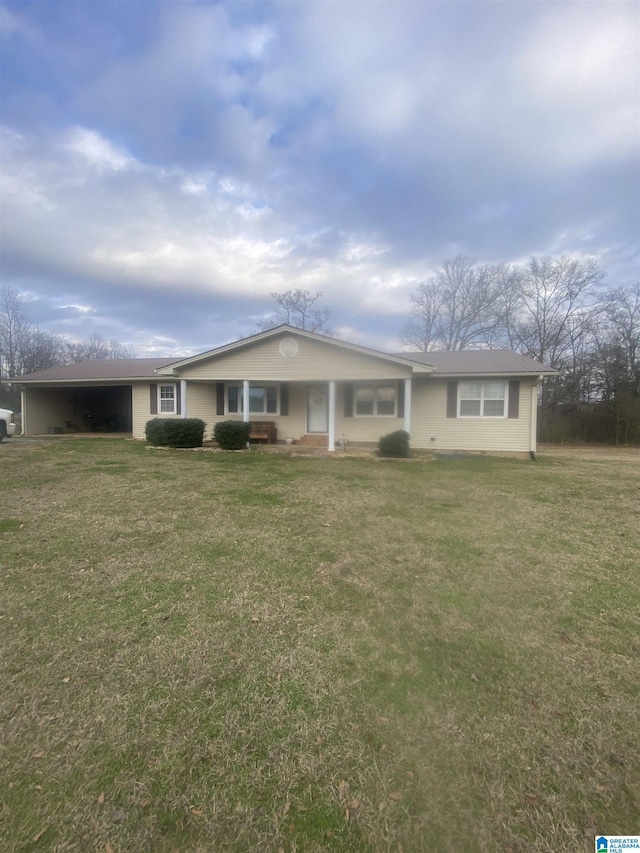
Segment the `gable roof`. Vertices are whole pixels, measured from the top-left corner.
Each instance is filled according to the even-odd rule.
[[[158,373],[172,374],[184,367],[192,365],[204,360],[213,359],[221,355],[227,354],[251,344],[263,341],[284,334],[301,337],[331,345],[337,348],[413,367],[415,372],[416,365],[405,353],[392,354],[350,343],[324,335],[318,334],[284,324],[273,328],[202,353],[166,365],[165,369],[159,368]],[[432,373],[434,368],[428,363],[420,363],[417,372],[422,373]]]
[[[250,344],[284,334],[302,337],[328,344],[344,351],[362,354],[412,367],[414,373],[433,374],[437,376],[463,376],[476,375],[495,376],[518,375],[556,375],[556,371],[532,359],[510,350],[478,350],[387,353],[292,327],[287,325],[283,325],[187,358],[176,358],[94,359],[29,374],[9,380],[18,383],[44,383],[141,380],[176,375],[180,368],[243,348]]]
[[[555,375],[557,371],[530,358],[510,350],[473,350],[418,352],[404,353],[403,356],[408,360],[423,364],[428,364],[434,367],[436,376],[485,375],[524,375],[528,374],[543,375]]]
[[[155,371],[176,361],[175,357],[170,358],[163,358],[107,359],[92,359],[73,364],[56,367],[18,377],[12,380],[17,383],[59,381],[125,380],[152,378],[156,376]]]

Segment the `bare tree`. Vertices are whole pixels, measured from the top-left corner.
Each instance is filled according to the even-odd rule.
[[[281,324],[285,324],[316,333],[327,335],[331,335],[332,331],[326,326],[330,319],[330,310],[325,306],[321,307],[317,304],[323,297],[323,292],[312,294],[310,290],[294,289],[282,293],[272,292],[271,295],[278,309],[257,323],[259,331],[265,331]]]
[[[560,369],[564,366],[563,358],[570,352],[576,323],[585,322],[598,296],[598,289],[602,284],[606,275],[593,260],[583,261],[565,256],[548,257],[532,257],[518,277],[516,300],[509,321],[507,333],[514,343],[517,350],[539,361]]]
[[[496,312],[500,283],[499,268],[488,266],[475,266],[473,261],[459,254],[453,261],[448,261],[425,283],[421,284],[411,296],[412,316],[400,335],[401,343],[426,351],[435,350],[457,350],[489,344],[494,341],[499,327],[499,317]]]
[[[88,339],[77,342],[66,344],[65,361],[69,363],[75,363],[92,359],[106,360],[111,359],[124,359],[135,358],[136,354],[133,347],[122,344],[114,339],[107,339],[97,333],[93,333]]]
[[[60,363],[63,343],[59,336],[41,330],[30,321],[24,309],[18,292],[4,285],[0,292],[0,380],[19,376],[36,371],[46,369]]]

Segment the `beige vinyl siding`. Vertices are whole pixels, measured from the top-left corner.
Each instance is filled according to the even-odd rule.
[[[42,388],[25,386],[25,409],[23,421],[23,428],[26,435],[33,435],[46,434],[49,428],[59,427],[65,429],[65,421],[76,422],[76,417],[73,412],[73,389],[59,388]]]
[[[447,418],[447,381],[431,379],[413,381],[413,399],[411,419],[411,446],[417,449],[526,452],[530,451],[531,410],[533,382],[522,379],[519,400],[519,417],[514,419],[504,418]]]
[[[184,396],[181,402],[183,410],[188,418],[201,418],[207,425],[205,428],[205,438],[206,438],[212,425],[212,421],[216,413],[216,383],[196,383],[188,382],[186,388],[186,402]],[[166,381],[166,378],[160,378],[160,382]]]
[[[178,415],[152,415],[150,409],[150,383],[146,382],[142,382],[133,384],[132,393],[133,403],[132,422],[132,430],[134,438],[145,439],[145,426],[148,420],[154,417],[174,418]],[[165,383],[176,380],[163,379]]]
[[[411,376],[411,367],[342,348],[330,341],[324,342],[297,337],[298,354],[290,358],[283,357],[278,349],[281,340],[292,335],[285,335],[281,337],[271,338],[181,369],[179,378],[192,379],[271,381],[370,380],[396,378],[407,378]],[[160,380],[168,381],[166,376]]]

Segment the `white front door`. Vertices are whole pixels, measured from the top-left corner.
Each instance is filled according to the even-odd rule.
[[[309,386],[308,393],[307,420],[307,433],[327,433],[329,425],[328,420],[329,411],[328,388],[326,384]]]

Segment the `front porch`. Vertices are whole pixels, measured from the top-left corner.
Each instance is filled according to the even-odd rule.
[[[268,381],[251,379],[215,381],[181,379],[179,385],[180,417],[198,417],[203,419],[211,432],[218,421],[235,419],[250,423],[255,422],[258,429],[268,423],[270,429],[261,431],[260,440],[270,444],[281,442],[293,446],[325,448],[329,453],[344,445],[366,443],[375,446],[382,435],[400,429],[410,432],[411,420],[411,379],[401,378],[359,381],[329,380],[325,382],[311,381]]]

